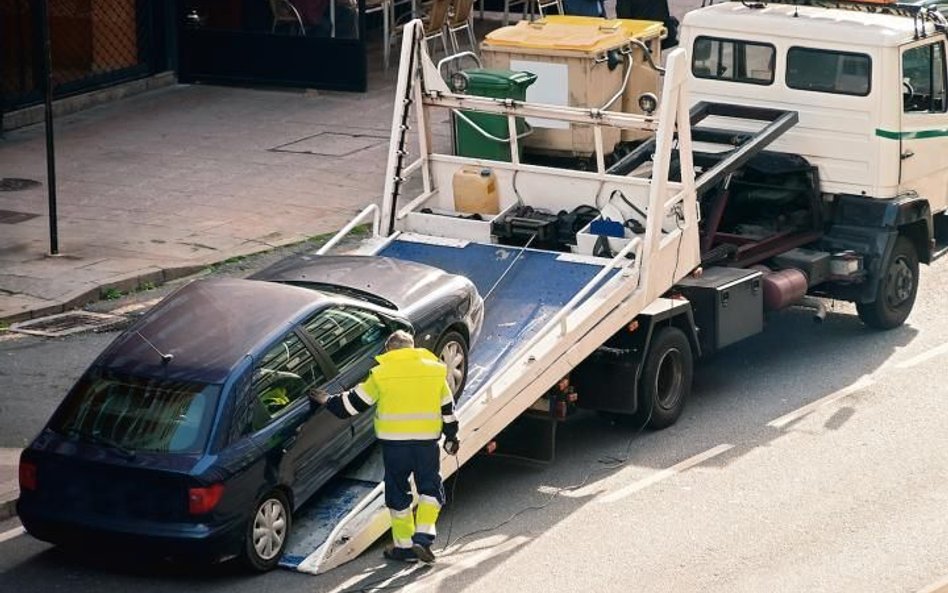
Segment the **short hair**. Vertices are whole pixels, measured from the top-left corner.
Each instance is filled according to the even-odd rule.
[[[385,350],[390,351],[405,348],[414,348],[414,340],[411,334],[404,330],[397,330],[388,337],[385,344]]]

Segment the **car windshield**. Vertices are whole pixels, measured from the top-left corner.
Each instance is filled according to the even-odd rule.
[[[203,450],[220,391],[220,386],[199,383],[121,376],[97,370],[90,370],[75,387],[50,423],[51,429],[67,437],[112,447],[127,453],[142,451],[176,453],[194,453]]]

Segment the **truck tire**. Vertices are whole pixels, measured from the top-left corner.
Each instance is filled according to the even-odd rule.
[[[640,379],[639,402],[639,414],[646,419],[646,426],[654,430],[663,429],[675,423],[683,411],[686,400],[690,393],[693,373],[693,356],[690,342],[684,333],[676,327],[667,326],[657,330],[651,341]]]
[[[913,308],[918,288],[919,266],[918,254],[912,242],[904,236],[899,236],[889,257],[881,268],[878,280],[878,289],[875,302],[857,303],[858,316],[867,326],[882,330],[893,329],[903,324]]]

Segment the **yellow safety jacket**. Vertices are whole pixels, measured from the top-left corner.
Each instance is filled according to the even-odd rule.
[[[384,353],[376,358],[379,363],[370,373],[369,377],[355,389],[358,396],[365,401],[377,404],[374,425],[378,439],[394,441],[421,440],[438,440],[442,432],[442,406],[453,402],[453,397],[447,382],[447,369],[436,356],[426,349],[418,348],[403,348]]]

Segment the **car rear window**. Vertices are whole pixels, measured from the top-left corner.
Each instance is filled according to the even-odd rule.
[[[51,429],[66,436],[99,444],[135,451],[178,453],[193,453],[203,451],[220,392],[220,386],[200,383],[122,376],[94,369],[84,376],[72,391],[49,425]]]

